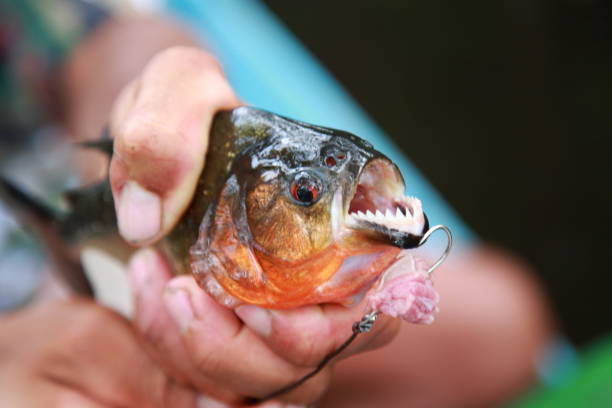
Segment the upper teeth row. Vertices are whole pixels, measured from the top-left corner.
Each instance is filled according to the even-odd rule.
[[[374,222],[378,221],[395,220],[399,219],[406,220],[411,220],[412,218],[410,211],[406,210],[405,215],[398,207],[395,212],[395,213],[388,208],[384,214],[378,209],[374,214],[368,209],[365,214],[361,211],[354,212],[350,214],[352,216],[356,218]]]

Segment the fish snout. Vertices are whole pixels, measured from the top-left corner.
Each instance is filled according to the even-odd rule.
[[[429,228],[429,222],[422,209],[421,201],[415,197],[404,195],[405,186],[398,168],[391,161],[384,159],[375,159],[366,165],[359,176],[355,192],[349,204],[346,225],[351,228],[365,234],[378,241],[382,241],[390,245],[404,249],[414,248],[420,245],[422,239]]]

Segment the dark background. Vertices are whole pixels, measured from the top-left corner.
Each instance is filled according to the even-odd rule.
[[[612,330],[611,205],[610,179],[612,114],[612,4],[595,0],[542,1],[511,0],[501,1],[379,1],[354,0],[350,2],[265,0],[268,5],[339,80],[356,99],[391,136],[484,240],[509,248],[532,264],[550,295],[564,331],[580,345]]]

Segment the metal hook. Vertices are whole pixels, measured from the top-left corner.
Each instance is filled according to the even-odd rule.
[[[445,250],[441,256],[426,272],[427,276],[430,274],[442,264],[450,252],[452,248],[453,244],[453,238],[452,233],[449,228],[443,225],[437,225],[430,228],[423,236],[419,242],[418,247],[422,246],[429,238],[434,232],[440,229],[444,230],[447,236],[448,242],[447,246]],[[377,285],[377,291],[381,289],[384,285],[387,277],[387,273],[383,273]]]
[[[442,264],[447,257],[451,250],[453,245],[453,237],[452,233],[449,228],[443,225],[435,225],[428,230],[423,236],[420,241],[418,245],[419,246],[423,245],[435,231],[439,230],[443,230],[446,234],[447,238],[447,245],[445,250],[438,260],[425,272],[429,275]]]
[[[319,364],[315,369],[298,380],[260,399],[252,400],[253,403],[259,403],[276,397],[292,390],[296,388],[315,375],[323,369],[327,364],[330,361],[348,347],[359,334],[367,332],[371,330],[381,311],[374,310],[365,314],[360,321],[354,323],[352,329],[352,335],[340,346],[327,355]],[[426,272],[429,276],[445,260],[453,246],[453,237],[449,228],[443,225],[436,225],[428,230],[421,239],[418,246],[423,245],[436,230],[444,230],[447,236],[448,243],[446,249],[440,257]],[[379,283],[379,289],[385,280],[385,275],[383,275]]]

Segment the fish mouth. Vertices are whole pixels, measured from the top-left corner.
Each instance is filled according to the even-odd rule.
[[[394,246],[405,249],[417,247],[429,226],[428,220],[422,209],[421,201],[414,197],[404,195],[405,186],[401,175],[397,167],[386,159],[379,158],[371,161],[364,167],[358,178],[358,182],[353,197],[349,202],[346,220],[346,225],[351,228],[366,233],[377,239],[382,240]]]

